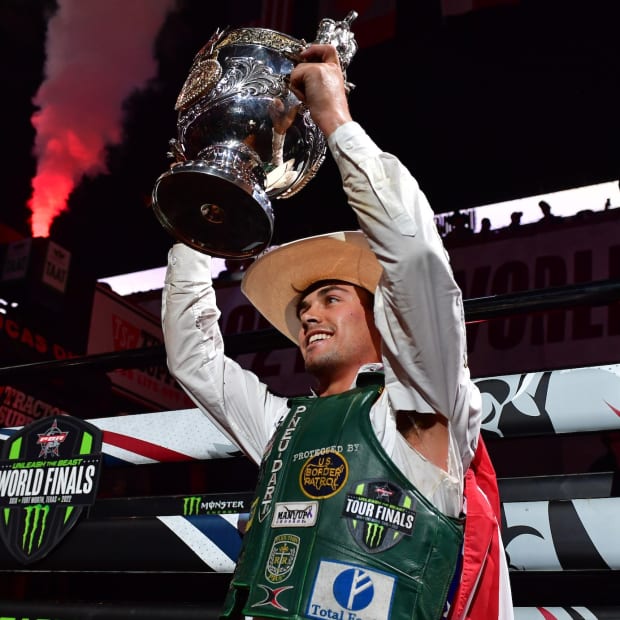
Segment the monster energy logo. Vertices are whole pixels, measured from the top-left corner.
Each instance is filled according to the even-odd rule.
[[[40,548],[43,542],[48,517],[50,510],[50,505],[37,504],[24,507],[25,512],[24,527],[24,531],[22,537],[22,549],[29,555],[31,554],[36,541],[36,549]]]
[[[203,514],[208,514],[237,513],[247,511],[245,502],[242,498],[226,499],[208,499],[203,496],[192,496],[183,498],[183,516],[189,516]]]
[[[382,543],[386,528],[382,525],[378,523],[365,523],[365,543],[369,549],[373,549],[379,547]]]
[[[198,515],[199,513],[200,503],[200,499],[199,495],[194,497],[188,497],[184,498],[183,503],[183,516]]]

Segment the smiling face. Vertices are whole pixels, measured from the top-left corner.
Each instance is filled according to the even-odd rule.
[[[380,361],[380,336],[375,326],[373,316],[373,297],[369,292],[362,288],[339,281],[319,282],[304,293],[298,307],[298,314],[301,324],[298,341],[305,364],[306,371],[316,377],[319,382],[319,394],[326,395],[341,392],[350,388],[361,365]]]

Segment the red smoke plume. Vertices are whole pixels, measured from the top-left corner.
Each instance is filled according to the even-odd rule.
[[[33,101],[39,109],[31,118],[36,134],[34,151],[37,158],[37,171],[32,183],[33,194],[27,205],[32,213],[30,222],[33,237],[48,236],[53,219],[66,209],[68,197],[82,176],[106,172],[104,158],[106,146],[119,142],[121,135],[122,103],[132,91],[137,89],[154,74],[153,43],[166,15],[174,7],[174,0],[58,0],[58,9],[48,24],[45,72],[45,78]]]

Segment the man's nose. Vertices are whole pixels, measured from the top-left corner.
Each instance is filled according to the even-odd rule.
[[[305,309],[300,318],[302,325],[314,324],[320,321],[320,316],[318,311],[316,307],[310,306]]]
[[[307,325],[317,323],[319,319],[318,318],[315,314],[307,312],[308,313],[304,313],[304,314],[301,318],[302,325]]]

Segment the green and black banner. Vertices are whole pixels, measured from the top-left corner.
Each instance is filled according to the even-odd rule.
[[[61,541],[77,522],[84,508],[93,504],[96,497],[101,467],[102,431],[88,422],[69,416],[59,416],[51,418],[45,418],[26,426],[2,444],[0,459],[0,537],[11,554],[22,564],[29,564],[46,556]]]

